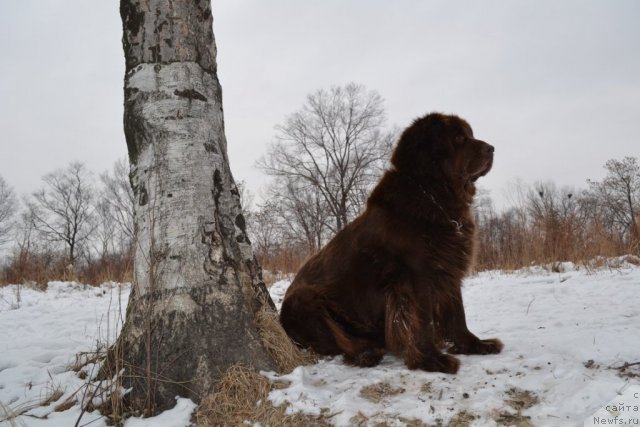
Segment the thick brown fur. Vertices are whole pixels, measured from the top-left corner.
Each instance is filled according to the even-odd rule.
[[[366,210],[336,235],[325,247],[306,262],[297,274],[284,299],[280,319],[289,336],[299,345],[325,355],[344,354],[346,361],[359,366],[375,366],[387,350],[403,358],[408,368],[449,373],[458,372],[459,360],[450,354],[488,354],[500,352],[503,346],[498,339],[481,340],[467,329],[461,291],[462,280],[471,267],[474,255],[475,227],[471,210],[476,180],[492,168],[494,147],[476,139],[469,124],[457,116],[432,113],[416,120],[403,132],[391,159],[392,167],[386,172],[369,197]]]

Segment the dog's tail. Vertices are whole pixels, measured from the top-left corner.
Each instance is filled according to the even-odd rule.
[[[346,354],[353,355],[358,354],[372,347],[371,342],[365,338],[359,337],[344,316],[340,315],[342,311],[338,305],[324,297],[321,293],[310,287],[299,287],[286,295],[281,308],[280,319],[282,325],[289,336],[302,348],[310,347],[319,354],[329,355]]]
[[[335,320],[343,317],[335,313],[339,313],[339,308],[334,306],[334,304],[329,303],[324,306],[322,317],[324,321],[334,338],[337,346],[340,348],[341,352],[350,355],[356,355],[371,349],[373,346],[371,340],[366,339],[346,330],[346,322]]]

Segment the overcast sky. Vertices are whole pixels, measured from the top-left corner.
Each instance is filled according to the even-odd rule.
[[[415,118],[433,110],[458,114],[469,121],[477,137],[496,146],[495,169],[479,182],[498,200],[517,177],[527,182],[554,180],[557,184],[584,187],[586,178],[599,179],[604,175],[603,165],[607,159],[640,154],[640,0],[516,1],[387,1],[213,0],[213,12],[230,160],[236,181],[243,180],[256,193],[266,181],[254,165],[274,136],[274,126],[303,105],[308,92],[353,81],[378,91],[385,100],[389,123],[404,128]],[[124,65],[118,0],[22,0],[1,2],[0,15],[0,174],[21,194],[38,189],[42,175],[77,159],[99,174],[127,153],[122,126]]]

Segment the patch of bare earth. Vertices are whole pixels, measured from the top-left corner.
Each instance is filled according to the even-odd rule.
[[[390,424],[386,421],[375,421],[375,418],[379,417],[384,418],[392,418],[403,423],[407,427],[432,427],[418,419],[402,417],[401,416],[395,417],[384,414],[377,413],[369,417],[360,412],[359,412],[349,420],[349,425],[355,427],[388,427],[396,423]]]
[[[499,414],[496,421],[499,425],[521,427],[533,427],[529,416],[523,415],[522,411],[527,409],[539,403],[539,399],[536,394],[530,391],[517,388],[511,388],[505,392],[508,397],[505,401],[509,406],[515,410],[515,413],[505,411]]]
[[[447,425],[447,427],[469,427],[476,418],[477,417],[466,411],[461,411],[454,415],[451,419]]]
[[[360,395],[364,398],[371,401],[375,403],[379,403],[384,399],[395,395],[403,393],[405,390],[399,387],[394,387],[389,384],[384,382],[380,382],[363,387],[360,391]]]

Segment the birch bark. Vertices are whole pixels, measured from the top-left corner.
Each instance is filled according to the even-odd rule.
[[[238,192],[229,168],[224,130],[221,88],[216,75],[216,53],[210,0],[183,2],[167,0],[121,0],[124,51],[126,61],[124,126],[131,167],[130,177],[135,196],[135,223],[136,239],[133,289],[125,322],[117,347],[123,363],[125,387],[133,387],[130,396],[135,406],[152,410],[172,407],[178,394],[199,401],[215,380],[229,365],[239,362],[261,369],[271,370],[276,367],[260,340],[254,317],[264,304],[272,305],[248,240]]]

